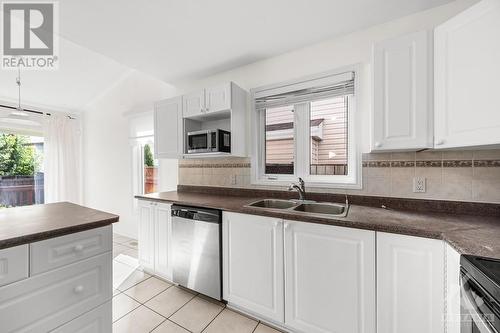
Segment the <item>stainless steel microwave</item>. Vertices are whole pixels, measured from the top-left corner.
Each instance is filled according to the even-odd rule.
[[[214,129],[212,130],[204,130],[192,132],[188,132],[187,137],[187,150],[188,154],[193,153],[201,153],[220,152],[231,153],[231,132],[219,129]]]

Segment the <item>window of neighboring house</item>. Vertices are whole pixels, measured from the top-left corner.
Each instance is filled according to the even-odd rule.
[[[354,188],[360,187],[360,159],[356,148],[355,131],[355,74],[354,69],[333,74],[324,75],[288,83],[253,90],[255,109],[253,117],[257,135],[254,140],[255,147],[252,167],[254,183],[282,185],[299,177],[303,178],[309,185],[349,187]]]
[[[0,208],[39,204],[44,203],[44,185],[43,156],[44,138],[40,136],[27,135],[12,133],[0,132]]]

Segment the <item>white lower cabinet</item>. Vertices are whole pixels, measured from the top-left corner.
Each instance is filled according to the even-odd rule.
[[[13,282],[27,278],[28,278],[29,274],[29,245],[26,244],[0,250],[0,286],[6,285]]]
[[[138,256],[140,264],[144,270],[153,273],[155,265],[154,249],[155,243],[155,203],[151,201],[143,201],[139,200],[139,221],[138,244]]]
[[[375,232],[363,230],[301,222],[285,221],[285,325],[298,332],[316,333],[326,333],[375,332]]]
[[[112,332],[112,305],[110,301],[84,314],[68,323],[61,326],[50,332],[55,333],[108,333]]]
[[[446,248],[446,290],[445,294],[446,298],[446,333],[460,333],[461,329],[460,325],[461,313],[460,302],[461,304],[460,283],[460,254],[449,245],[447,243]]]
[[[138,239],[139,255],[139,262],[145,271],[171,281],[172,275],[170,260],[171,214],[171,204],[154,202],[145,200],[139,200],[139,235]]]
[[[284,297],[283,290],[284,286],[283,269],[283,223],[281,219],[224,212],[223,217],[223,298],[228,301],[230,305],[236,306],[276,322],[283,323],[284,319]]]
[[[47,332],[110,300],[112,296],[112,256],[111,251],[103,254],[87,259],[16,282],[0,288],[0,332]]]
[[[439,240],[385,233],[377,233],[377,327],[379,333],[435,333],[444,332],[444,243]]]

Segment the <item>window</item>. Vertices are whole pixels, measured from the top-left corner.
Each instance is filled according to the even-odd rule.
[[[43,137],[26,135],[11,133],[0,132],[0,208],[39,204],[44,203],[44,183],[43,160],[43,151],[44,141]]]
[[[152,149],[153,144],[149,143],[142,146],[143,162],[143,168],[144,172],[143,179],[143,194],[153,193],[158,191],[158,160],[154,159]]]
[[[252,117],[256,135],[254,139],[254,154],[252,162],[253,183],[283,185],[300,177],[313,186],[328,186],[337,185],[341,187],[360,188],[360,161],[355,138],[355,85],[355,70],[350,70],[253,90],[253,94],[255,109]]]

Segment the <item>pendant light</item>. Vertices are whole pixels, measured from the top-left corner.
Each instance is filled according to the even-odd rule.
[[[23,116],[25,117],[30,115],[22,108],[21,103],[21,78],[20,67],[18,64],[18,75],[16,78],[16,83],[18,87],[18,105],[15,111],[12,111],[11,114],[18,116]]]

